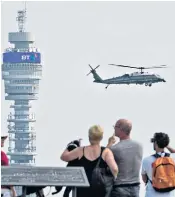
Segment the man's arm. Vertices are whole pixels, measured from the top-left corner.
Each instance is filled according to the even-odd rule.
[[[165,147],[172,153],[175,153],[175,149],[174,149],[169,146]]]
[[[114,133],[108,140],[108,143],[106,147],[109,148],[115,144],[116,142],[116,138]]]
[[[146,185],[148,181],[148,178],[146,168],[146,164],[144,159],[143,159],[141,172],[142,178],[142,179],[145,184]]]
[[[142,179],[145,184],[147,183],[148,179],[147,175],[146,174],[142,174]]]

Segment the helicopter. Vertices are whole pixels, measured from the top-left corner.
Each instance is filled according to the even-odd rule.
[[[131,85],[129,84],[144,85],[150,87],[151,87],[153,83],[163,82],[167,82],[162,77],[157,74],[153,73],[144,72],[143,70],[147,69],[160,68],[166,68],[166,65],[155,66],[149,67],[140,67],[130,66],[111,64],[107,64],[110,65],[120,67],[131,68],[140,70],[140,72],[135,72],[128,74],[124,74],[124,75],[111,78],[107,79],[103,79],[97,74],[96,69],[100,66],[99,64],[96,68],[92,68],[90,64],[89,65],[90,69],[91,67],[91,71],[86,75],[88,76],[91,72],[93,75],[94,81],[92,82],[106,84],[108,85],[105,88],[107,89],[109,85],[114,84],[124,84]]]

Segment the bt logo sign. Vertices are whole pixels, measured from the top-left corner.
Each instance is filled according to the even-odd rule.
[[[30,60],[30,55],[22,55],[21,58],[21,60]]]
[[[37,54],[25,54],[21,55],[21,60],[24,61],[28,62],[32,61],[32,62],[37,60],[38,56]]]
[[[22,61],[27,61],[27,60],[31,61],[35,61],[37,57],[37,54],[32,54],[28,55],[22,55],[21,58]]]

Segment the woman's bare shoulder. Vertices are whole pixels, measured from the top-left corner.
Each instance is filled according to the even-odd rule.
[[[102,154],[104,156],[111,154],[112,154],[112,151],[107,147],[105,147]]]

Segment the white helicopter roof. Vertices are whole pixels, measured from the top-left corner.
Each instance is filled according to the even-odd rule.
[[[136,72],[128,74],[131,76],[145,75],[156,75],[154,73],[148,72],[142,72],[144,73],[139,72]]]

